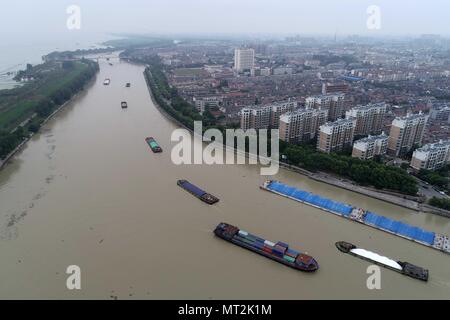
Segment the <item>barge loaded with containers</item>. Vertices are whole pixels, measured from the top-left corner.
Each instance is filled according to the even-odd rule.
[[[153,137],[148,137],[145,139],[147,143],[151,149],[154,153],[161,153],[162,151],[162,149]]]
[[[413,278],[424,281],[428,281],[429,274],[428,270],[414,265],[407,262],[396,261],[387,257],[381,256],[375,253],[368,251],[364,249],[358,248],[354,245],[347,242],[341,241],[336,243],[336,246],[340,251],[381,266],[400,273]]]
[[[189,192],[202,201],[206,203],[211,205],[219,201],[219,199],[203,190],[192,184],[186,180],[177,180],[177,185]]]
[[[221,223],[214,229],[214,234],[219,237],[234,244],[242,247],[295,269],[308,272],[315,272],[319,267],[317,261],[312,257],[289,248],[287,244],[280,242],[274,243],[251,234],[234,226],[225,223]]]
[[[282,196],[326,211],[345,218],[398,236],[444,252],[450,255],[450,239],[448,236],[429,231],[381,216],[363,209],[322,197],[273,180],[268,180],[261,185],[260,188]]]

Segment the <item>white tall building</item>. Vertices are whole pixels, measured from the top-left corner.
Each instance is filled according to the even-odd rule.
[[[415,114],[409,114],[404,117],[398,117],[393,120],[390,131],[388,143],[388,153],[394,156],[400,156],[405,154],[415,146],[413,145],[421,145],[428,117],[428,116],[421,113]]]
[[[377,103],[375,104],[370,104],[362,106],[357,106],[346,112],[346,117],[348,118],[352,117],[356,119],[355,135],[367,135],[375,133],[379,133],[382,131],[383,121],[386,111],[386,103]]]
[[[355,125],[356,125],[356,121],[353,117],[349,119],[338,119],[337,121],[325,123],[324,125],[320,126],[317,146],[317,150],[328,153],[341,151],[345,148],[351,146],[353,142]]]
[[[422,169],[431,170],[435,170],[441,168],[450,162],[450,140],[442,141],[425,145],[421,148],[417,149],[414,151],[410,165],[414,170],[418,171]]]
[[[245,70],[250,70],[254,68],[254,62],[255,54],[254,49],[249,49],[237,48],[239,49],[235,49],[234,58],[234,68],[237,72],[241,72]]]

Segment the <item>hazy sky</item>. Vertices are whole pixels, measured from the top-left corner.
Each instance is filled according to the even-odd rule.
[[[83,34],[112,32],[167,33],[271,33],[334,34],[337,30],[338,34],[410,35],[427,33],[450,34],[450,0],[275,0],[96,0],[0,0],[1,7],[0,36],[5,39],[26,34],[38,37],[49,37],[69,33]],[[67,14],[65,9],[70,5],[78,5],[81,10],[81,31],[68,31],[66,27]],[[366,10],[371,5],[379,5],[381,12],[381,30],[369,30],[366,25],[368,17]]]

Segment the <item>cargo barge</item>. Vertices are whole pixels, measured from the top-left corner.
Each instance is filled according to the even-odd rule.
[[[450,238],[446,235],[436,233],[424,230],[420,228],[373,213],[369,211],[336,201],[322,197],[282,183],[278,181],[268,180],[261,185],[260,188],[307,205],[329,212],[347,219],[356,222],[369,226],[412,241],[432,248],[450,254]]]
[[[219,237],[234,244],[259,254],[273,260],[295,269],[307,272],[313,272],[318,270],[319,266],[316,260],[310,256],[289,248],[289,245],[282,242],[274,243],[268,240],[258,237],[236,227],[225,223],[221,223],[214,229],[214,234]]]
[[[218,198],[208,193],[187,181],[188,180],[177,180],[177,185],[189,192],[202,201],[206,203],[211,205],[218,202],[219,200]]]
[[[154,153],[161,153],[162,151],[162,149],[153,137],[148,137],[145,139],[147,143],[151,149]]]
[[[104,80],[103,84],[105,85],[109,85],[110,83],[110,78],[109,80],[108,78]]]
[[[429,274],[429,270],[414,265],[407,262],[396,261],[387,257],[381,256],[373,252],[363,249],[359,248],[352,244],[344,241],[340,241],[335,244],[338,250],[344,253],[346,253],[386,268],[410,277],[420,280],[424,281],[428,281]]]
[[[122,109],[124,109],[128,107],[127,102],[123,101],[122,100],[121,105]]]

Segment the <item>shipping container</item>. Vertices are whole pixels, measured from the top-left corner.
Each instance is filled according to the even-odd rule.
[[[277,242],[277,246],[278,245],[287,249],[289,247],[288,244],[281,242]]]
[[[283,258],[287,261],[291,262],[292,263],[296,262],[295,261],[295,259],[289,256],[285,255]]]
[[[243,236],[247,236],[248,234],[249,233],[243,230],[239,230],[238,234],[239,232],[239,235]]]
[[[293,255],[291,256],[296,256],[300,254],[301,253],[297,251],[292,249],[288,248],[286,252],[286,254]]]
[[[268,240],[265,240],[264,243],[265,244],[269,246],[274,247],[275,245],[276,244]]]

